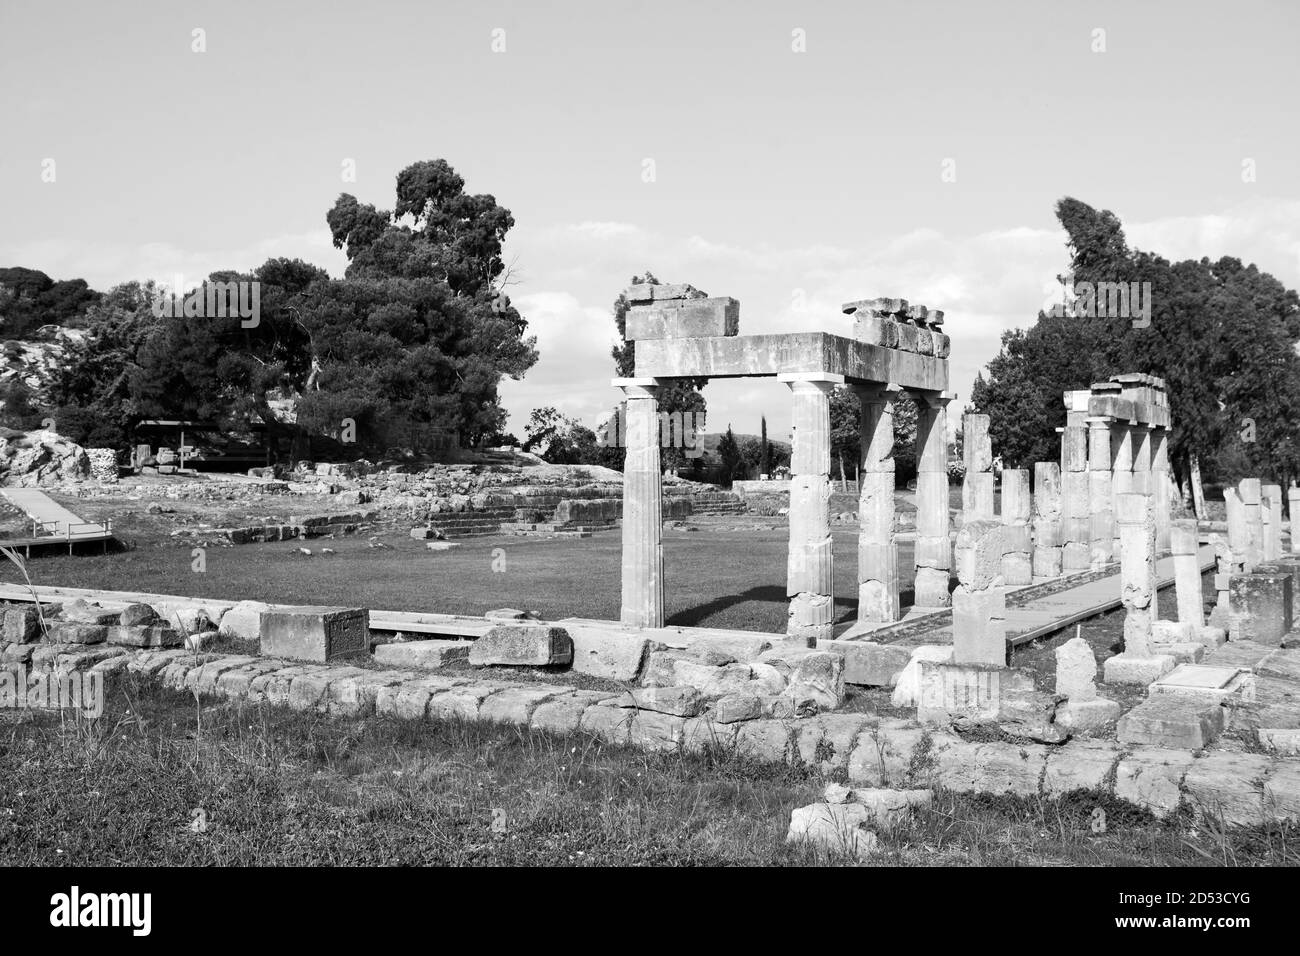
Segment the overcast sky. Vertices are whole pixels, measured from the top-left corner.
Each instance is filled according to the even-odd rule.
[[[1066,194],[1120,215],[1132,244],[1174,258],[1235,255],[1300,286],[1299,3],[1277,2],[745,2],[726,3],[373,0],[363,3],[4,1],[0,5],[0,265],[23,265],[104,288],[132,278],[200,277],[217,268],[253,268],[270,256],[299,256],[341,276],[346,259],[331,246],[324,218],[340,191],[391,208],[395,173],[414,161],[445,157],[477,192],[492,193],[517,219],[506,246],[516,282],[509,291],[537,336],[542,358],[525,379],[501,387],[517,435],[532,408],[550,404],[591,424],[613,402],[610,304],[633,273],[644,271],[741,300],[741,333],[817,329],[852,334],[841,301],[888,294],[946,310],[952,340],[952,387],[963,405],[1004,330],[1031,324],[1067,258],[1053,203]],[[709,428],[756,432],[763,412],[775,438],[789,431],[788,390],[768,379],[709,385]]]

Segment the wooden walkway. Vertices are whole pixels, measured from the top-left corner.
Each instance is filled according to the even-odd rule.
[[[1119,568],[1115,564],[1113,573],[1042,597],[1030,599],[1021,606],[1007,608],[1007,638],[1009,646],[1014,647],[1048,636],[1076,623],[1121,606],[1121,589]],[[864,640],[878,643],[941,644],[952,642],[951,609],[918,611],[905,616],[902,621],[884,625],[856,626],[840,636],[838,640]],[[1157,561],[1156,571],[1158,591],[1174,584],[1173,557],[1167,556]],[[1215,566],[1214,548],[1203,544],[1198,552],[1202,573]],[[915,623],[934,617],[934,628],[915,634]],[[1009,589],[1009,595],[1021,589]]]
[[[33,536],[1,540],[0,546],[23,549],[29,556],[31,547],[67,544],[70,554],[74,543],[102,542],[107,549],[107,542],[113,538],[110,521],[102,524],[88,522],[56,502],[37,488],[0,488],[0,494],[33,521]]]

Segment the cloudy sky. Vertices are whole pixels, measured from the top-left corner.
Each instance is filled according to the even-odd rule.
[[[1031,323],[1067,258],[1052,206],[1064,194],[1118,213],[1133,245],[1177,258],[1233,254],[1300,286],[1299,3],[1279,2],[825,2],[757,0],[730,3],[371,0],[367,3],[5,0],[0,7],[0,265],[23,265],[104,288],[132,278],[199,277],[216,268],[252,268],[270,256],[300,256],[340,276],[346,261],[331,245],[323,217],[341,191],[391,207],[395,173],[413,161],[445,157],[473,191],[492,193],[517,219],[506,248],[516,282],[509,291],[536,333],[542,358],[526,378],[501,389],[518,435],[531,408],[551,404],[592,424],[617,395],[610,387],[611,302],[633,273],[644,271],[741,300],[741,331],[850,330],[839,302],[888,294],[946,310],[953,343],[952,386],[963,402],[1005,330]],[[762,380],[709,385],[710,427],[755,432],[762,412],[775,436],[789,429],[786,388]]]

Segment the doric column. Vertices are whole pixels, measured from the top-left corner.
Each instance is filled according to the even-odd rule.
[[[978,520],[992,520],[995,516],[995,481],[990,433],[990,417],[984,414],[968,413],[963,416],[963,452],[965,468],[962,487],[963,523]]]
[[[1190,623],[1198,635],[1205,625],[1202,580],[1198,553],[1199,547],[1197,523],[1195,518],[1171,522],[1171,548],[1173,553],[1178,619],[1180,623]]]
[[[1001,565],[1004,584],[1008,586],[1030,585],[1033,580],[1033,560],[1034,550],[1030,523],[1031,519],[1032,499],[1030,492],[1030,476],[1028,470],[1004,468],[1002,472],[1001,519],[1003,525],[1004,551]]]
[[[1086,412],[1068,410],[1067,423],[1062,430],[1062,477],[1064,546],[1063,555],[1063,569],[1066,574],[1091,568],[1091,539],[1089,511],[1088,429]]]
[[[946,443],[947,407],[954,396],[943,392],[915,392],[914,396],[918,409],[916,445],[917,468],[917,535],[915,545],[914,605],[918,607],[951,607],[949,583],[952,560],[952,546],[949,536],[949,498]]]
[[[1262,491],[1260,479],[1256,478],[1242,478],[1239,483],[1239,493],[1244,506],[1245,524],[1248,536],[1246,544],[1244,573],[1251,573],[1263,560],[1264,553],[1263,542]]]
[[[622,528],[622,578],[621,619],[623,623],[643,627],[662,627],[664,619],[664,584],[662,538],[662,478],[660,448],[659,420],[656,397],[659,381],[653,378],[614,379],[613,384],[622,389],[626,398],[626,447]]]
[[[1132,492],[1133,485],[1132,476],[1134,442],[1132,429],[1128,423],[1123,421],[1113,421],[1110,428],[1111,438],[1112,478],[1112,514],[1116,512],[1118,495]],[[1119,533],[1116,525],[1112,555],[1119,555]]]
[[[806,639],[810,647],[819,639],[830,639],[833,635],[833,558],[829,516],[830,480],[830,394],[836,384],[844,384],[843,376],[826,373],[790,373],[777,376],[791,388],[793,437],[791,469],[787,574],[787,594],[790,600],[787,634]]]
[[[1151,476],[1157,534],[1157,548],[1161,551],[1169,550],[1171,545],[1171,510],[1174,493],[1168,455],[1169,429],[1161,427],[1152,431],[1152,449]]]
[[[1037,462],[1035,466],[1033,493],[1033,530],[1034,534],[1033,573],[1035,580],[1046,580],[1062,574],[1062,531],[1061,510],[1062,506],[1060,466],[1054,462]]]
[[[1152,426],[1140,423],[1131,425],[1133,437],[1133,455],[1131,484],[1130,493],[1152,495],[1152,479],[1151,474],[1153,445]]]
[[[900,390],[897,386],[853,386],[860,403],[860,480],[858,564],[858,621],[887,622],[900,620],[899,581],[894,523],[895,519],[894,404]]]
[[[1113,560],[1116,531],[1113,508],[1112,446],[1109,417],[1090,417],[1086,420],[1088,425],[1088,457],[1090,562],[1093,569],[1100,569]]]
[[[1274,483],[1261,486],[1262,502],[1262,515],[1264,527],[1263,544],[1263,557],[1266,562],[1277,561],[1282,555],[1282,488]]]

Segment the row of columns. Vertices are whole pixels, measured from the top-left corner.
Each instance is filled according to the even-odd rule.
[[[792,373],[777,376],[791,389],[793,433],[790,490],[787,595],[790,599],[787,633],[811,643],[833,635],[833,561],[830,525],[830,393],[845,377],[829,373]],[[663,626],[662,477],[658,432],[657,379],[615,379],[627,402],[627,455],[625,459],[621,621],[635,627]],[[887,623],[901,618],[894,500],[893,415],[900,388],[880,385],[852,385],[861,405],[861,435],[858,566],[858,620]],[[949,586],[952,562],[946,441],[948,405],[953,396],[940,392],[913,393],[918,407],[917,442],[917,515],[914,606],[950,607]]]

